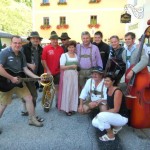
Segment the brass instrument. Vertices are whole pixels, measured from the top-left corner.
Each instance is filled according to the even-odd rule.
[[[45,112],[49,112],[49,111],[51,108],[53,100],[55,93],[55,88],[53,80],[53,76],[51,75],[49,75],[46,73],[42,74],[41,77],[45,80],[41,81],[41,85],[45,86],[43,88],[42,104],[43,107]]]

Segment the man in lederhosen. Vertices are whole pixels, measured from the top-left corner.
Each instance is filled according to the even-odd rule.
[[[89,77],[91,73],[91,68],[94,67],[98,66],[103,68],[102,60],[101,57],[98,47],[92,44],[91,45],[90,39],[91,41],[91,37],[89,33],[90,32],[84,31],[86,32],[82,32],[81,37],[83,43],[82,44],[78,44],[76,49],[77,49],[78,62],[79,62],[78,66],[80,67],[79,76],[79,87],[80,89],[83,88],[84,85],[86,81]]]

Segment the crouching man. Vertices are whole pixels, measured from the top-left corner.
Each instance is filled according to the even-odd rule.
[[[94,67],[92,70],[92,78],[88,79],[83,89],[82,89],[79,99],[80,97],[80,103],[78,108],[78,112],[81,113],[87,113],[91,112],[92,109],[99,107],[100,111],[104,111],[107,110],[107,97],[106,92],[107,90],[105,86],[104,87],[104,82],[103,75],[104,73],[101,67]]]

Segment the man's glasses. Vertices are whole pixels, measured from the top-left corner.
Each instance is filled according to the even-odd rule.
[[[61,41],[66,41],[68,39],[61,39]]]

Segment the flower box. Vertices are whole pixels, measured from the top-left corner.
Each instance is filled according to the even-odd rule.
[[[67,5],[67,2],[59,2],[56,4],[61,5]]]
[[[90,0],[89,3],[98,3],[102,0],[96,0],[94,1]]]
[[[50,3],[41,3],[40,6],[50,6]]]
[[[94,28],[92,27],[96,28],[99,28],[100,26],[100,24],[88,24],[89,29],[90,28]]]
[[[40,27],[42,30],[49,29],[52,27],[49,25],[41,25]]]
[[[69,25],[65,24],[63,25],[57,25],[56,28],[59,29],[68,29],[69,27]]]

